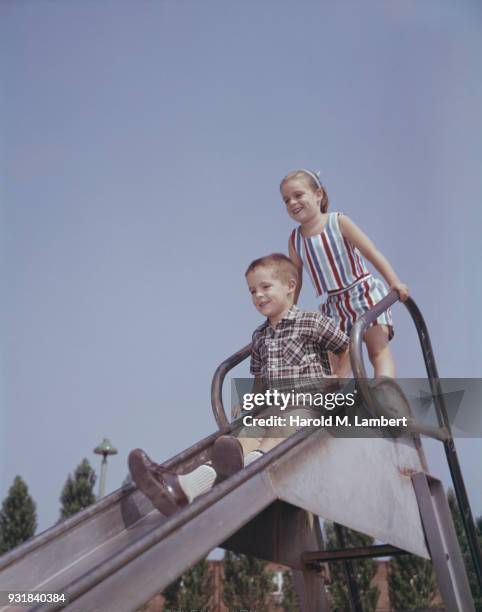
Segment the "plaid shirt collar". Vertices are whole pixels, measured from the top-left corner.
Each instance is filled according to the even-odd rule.
[[[285,314],[282,318],[278,323],[274,329],[278,328],[282,322],[286,321],[287,322],[294,322],[299,316],[302,311],[294,304]],[[269,327],[270,323],[268,317],[265,322],[257,330],[262,331]]]

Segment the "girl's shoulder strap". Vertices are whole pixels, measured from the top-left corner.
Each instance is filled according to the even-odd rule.
[[[342,214],[344,213],[340,212],[330,212],[328,217],[328,224],[335,226],[340,232],[339,220]]]
[[[299,249],[298,248],[299,237],[300,227],[298,227],[293,229],[290,235],[290,240],[294,249],[298,254]]]

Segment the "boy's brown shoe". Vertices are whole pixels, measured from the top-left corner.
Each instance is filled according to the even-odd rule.
[[[188,500],[180,486],[177,475],[170,472],[150,459],[145,452],[140,449],[134,449],[129,455],[128,462],[131,475],[137,487],[163,515],[169,516],[181,508],[188,504]]]
[[[244,456],[242,447],[238,439],[230,435],[222,435],[215,440],[211,453],[211,458],[213,467],[217,473],[216,484],[224,480],[240,470],[244,467]]]

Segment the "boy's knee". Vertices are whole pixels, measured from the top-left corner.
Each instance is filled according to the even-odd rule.
[[[283,441],[282,438],[275,438],[267,437],[262,440],[262,441],[259,448],[265,453],[269,452],[269,451],[275,447]]]
[[[260,445],[261,440],[257,438],[251,438],[239,437],[238,439],[243,449],[243,451],[244,455],[245,455],[254,450],[258,448]]]

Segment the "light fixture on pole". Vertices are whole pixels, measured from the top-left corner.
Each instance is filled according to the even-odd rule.
[[[99,485],[99,499],[103,498],[105,491],[106,474],[107,466],[107,455],[114,455],[118,453],[117,449],[115,448],[107,438],[104,438],[101,444],[94,449],[94,453],[104,456],[103,457],[101,465],[101,469]]]

